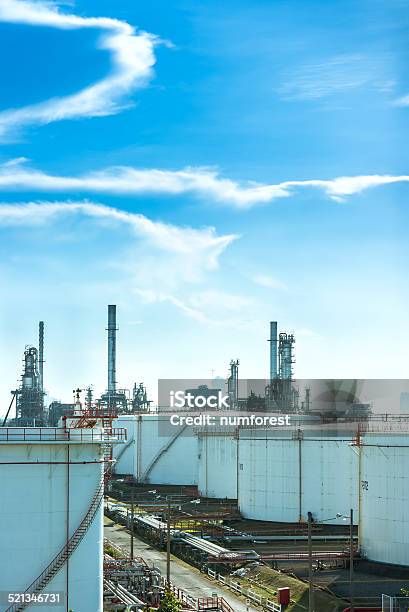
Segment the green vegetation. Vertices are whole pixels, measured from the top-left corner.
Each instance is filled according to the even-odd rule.
[[[289,612],[303,612],[308,611],[309,592],[307,583],[293,576],[279,572],[267,567],[260,567],[241,578],[233,577],[234,581],[239,583],[244,587],[252,589],[256,594],[270,599],[276,601],[277,592],[279,588],[286,587],[290,587],[291,599],[291,603],[287,610]],[[316,587],[314,591],[315,597],[315,608],[316,612],[340,612],[349,604],[344,600],[340,599],[326,590]]]
[[[158,609],[159,612],[179,612],[181,608],[182,604],[171,591],[167,591],[164,596],[162,600]]]
[[[118,551],[109,544],[104,544],[104,553],[108,554],[109,555],[115,559],[120,559],[122,556]]]

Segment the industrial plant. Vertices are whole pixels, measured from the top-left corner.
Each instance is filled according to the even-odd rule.
[[[174,408],[163,400],[171,383],[166,381],[166,393],[153,403],[143,382],[133,383],[130,390],[117,383],[117,306],[109,304],[107,327],[107,386],[99,396],[91,386],[75,390],[73,399],[47,402],[46,388],[44,322],[39,323],[38,347],[25,346],[20,386],[13,390],[0,431],[1,513],[3,528],[0,539],[3,562],[0,573],[0,612],[17,612],[40,605],[46,610],[56,608],[78,612],[158,608],[168,591],[188,610],[263,610],[408,610],[409,578],[409,415],[378,408],[376,390],[369,380],[307,380],[294,378],[295,334],[279,331],[277,321],[269,324],[269,377],[258,380],[239,379],[240,360],[231,359],[226,379],[192,381],[181,390],[194,399],[202,397],[213,413],[264,415],[263,425],[230,424],[219,426],[171,423]],[[178,557],[201,571],[211,597],[203,597],[172,575],[170,558],[174,567]],[[145,543],[146,551],[157,549],[164,566],[135,553],[136,542]],[[406,381],[401,381],[400,398],[407,394]],[[183,401],[182,413],[190,414],[193,408]],[[212,400],[224,396],[222,409]],[[278,425],[266,427],[270,415]]]

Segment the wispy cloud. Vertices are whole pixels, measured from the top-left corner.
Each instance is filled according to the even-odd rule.
[[[28,190],[46,193],[52,192],[121,194],[126,195],[151,194],[171,195],[192,194],[243,209],[259,204],[265,204],[279,198],[290,197],[298,190],[314,188],[322,190],[327,196],[336,201],[343,201],[350,196],[378,186],[409,182],[409,175],[373,175],[347,176],[328,179],[290,180],[274,184],[262,184],[251,182],[239,182],[223,177],[215,170],[203,168],[188,168],[181,170],[140,169],[126,166],[109,167],[100,171],[73,176],[52,175],[29,167],[23,157],[0,165],[0,189],[14,191],[24,191]]]
[[[254,283],[258,285],[269,289],[280,290],[286,290],[287,286],[279,280],[269,275],[263,274],[258,274],[253,278]]]
[[[305,64],[287,72],[283,78],[283,82],[277,91],[284,100],[305,100],[313,101],[343,94],[364,87],[379,91],[388,92],[394,88],[395,83],[384,66],[386,57],[370,57],[363,54],[346,54],[327,58],[319,62]]]
[[[178,255],[183,259],[187,257],[193,257],[200,267],[207,269],[214,269],[218,264],[218,260],[221,254],[230,243],[236,239],[236,235],[226,235],[218,236],[214,228],[210,227],[199,229],[177,226],[151,220],[144,215],[131,213],[101,204],[92,202],[50,202],[6,203],[0,204],[0,226],[30,226],[43,225],[66,215],[79,215],[98,220],[108,220],[112,223],[125,225],[133,231],[134,235],[146,241],[159,250]]]
[[[409,94],[401,97],[400,97],[394,101],[394,105],[396,106],[400,106],[404,107],[409,106]]]
[[[22,128],[35,124],[47,124],[58,120],[110,115],[119,112],[123,106],[128,95],[138,87],[145,85],[152,74],[152,68],[155,62],[154,48],[159,39],[145,32],[136,33],[135,28],[125,22],[104,17],[88,18],[61,12],[55,2],[27,0],[0,0],[0,21],[38,26],[46,26],[66,30],[84,28],[100,29],[104,32],[99,40],[99,48],[111,51],[113,68],[111,73],[105,78],[69,96],[53,98],[43,102],[16,109],[10,109],[0,112],[0,140],[6,141],[15,138]]]
[[[155,289],[146,289],[136,288],[134,292],[144,301],[149,304],[158,303],[170,304],[189,318],[210,327],[229,327],[242,329],[255,319],[254,313],[255,301],[246,296],[210,289],[179,295],[169,292],[159,291]]]

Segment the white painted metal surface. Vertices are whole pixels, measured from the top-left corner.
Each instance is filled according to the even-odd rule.
[[[136,443],[137,423],[137,417],[133,415],[121,415],[119,418],[114,420],[113,427],[124,428],[127,432],[127,439],[125,444],[121,445],[117,445],[113,447],[113,458],[115,462],[113,470],[115,474],[129,474],[136,475],[137,463]]]
[[[244,430],[240,431],[238,469],[239,481],[238,485],[240,510],[245,518],[283,522],[307,521],[307,512],[311,511],[316,522],[323,521],[334,524],[344,522],[343,516],[336,518],[337,514],[348,515],[351,507],[357,512],[358,502],[358,455],[351,446],[352,436],[323,434],[307,428],[298,434],[290,430],[276,431]]]
[[[368,434],[362,437],[361,455],[360,496],[361,517],[360,522],[360,538],[361,552],[369,559],[385,563],[409,566],[409,435],[395,434],[386,435]]]
[[[198,481],[198,439],[191,427],[183,428],[169,425],[169,415],[144,414],[132,416],[123,415],[114,421],[114,427],[125,427],[128,432],[128,441],[133,438],[136,442],[129,446],[119,460],[115,468],[116,473],[131,474],[141,482],[149,482],[153,484],[195,485]],[[121,452],[121,448],[114,452],[114,457]]]
[[[24,592],[56,555],[81,522],[99,485],[103,468],[101,461],[101,443],[96,441],[92,443],[74,441],[70,443],[59,441],[54,442],[34,441],[17,442],[0,440],[0,480],[1,484],[0,507],[0,591]],[[68,609],[102,611],[102,595],[103,573],[102,563],[103,527],[103,504],[85,536],[66,564],[51,581],[44,592],[68,592]],[[43,612],[51,612],[59,608],[42,606]],[[0,604],[0,611],[6,610],[7,605]]]
[[[205,497],[216,498],[222,498],[237,499],[237,460],[238,444],[235,435],[231,432],[211,432],[208,434],[204,433],[199,436],[199,449],[198,486],[199,494]]]

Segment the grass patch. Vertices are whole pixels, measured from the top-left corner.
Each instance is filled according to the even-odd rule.
[[[289,587],[291,596],[291,605],[287,608],[288,612],[303,612],[308,611],[309,596],[307,583],[291,575],[285,574],[264,566],[262,566],[251,571],[244,577],[240,578],[236,577],[232,577],[234,581],[246,588],[251,588],[256,594],[270,599],[276,601],[278,588]],[[348,606],[348,602],[339,598],[322,588],[315,587],[314,591],[315,597],[315,608],[316,612],[341,612],[344,608]]]

